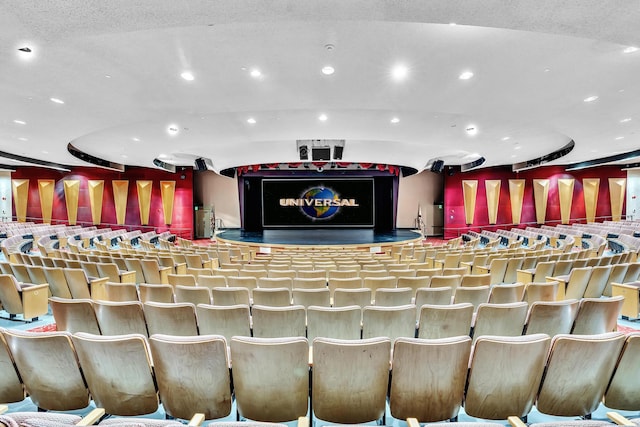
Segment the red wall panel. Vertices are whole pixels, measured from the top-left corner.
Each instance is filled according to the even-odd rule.
[[[596,221],[600,217],[609,217],[611,212],[608,183],[608,178],[626,178],[626,172],[615,166],[592,168],[568,172],[560,166],[538,168],[516,173],[511,171],[510,167],[497,167],[462,173],[458,172],[452,175],[445,175],[444,218],[444,232],[445,238],[455,237],[469,230],[479,231],[483,229],[494,230],[498,228],[513,227],[512,222],[509,187],[509,179],[525,179],[525,187],[520,228],[536,224],[535,206],[533,192],[533,179],[550,179],[546,216],[546,224],[557,224],[561,221],[557,180],[561,179],[574,178],[575,182],[571,209],[570,222],[585,222],[585,211],[582,178],[600,178],[599,192],[596,211]],[[501,187],[496,226],[489,226],[485,187],[484,180],[501,180]],[[478,187],[473,225],[465,225],[464,205],[462,180],[478,180]]]
[[[82,167],[73,168],[70,173],[35,167],[17,167],[11,177],[15,179],[29,179],[29,191],[27,213],[28,221],[41,222],[41,212],[37,179],[52,179],[56,181],[52,217],[52,223],[67,223],[67,217],[63,179],[80,180],[80,188],[78,204],[78,224],[91,226],[92,220],[87,180],[104,180],[103,208],[101,221],[104,227],[123,228],[116,225],[116,217],[113,194],[112,180],[129,180],[125,226],[130,229],[139,229],[146,231],[155,229],[159,231],[170,230],[182,237],[193,238],[193,171],[189,168],[176,173],[171,173],[156,169],[137,167],[130,167],[123,173],[98,168]],[[149,180],[153,182],[148,226],[141,226],[137,193],[136,180]],[[164,224],[164,220],[160,186],[160,182],[165,180],[176,182],[172,223],[169,227]],[[15,216],[15,206],[11,214]]]

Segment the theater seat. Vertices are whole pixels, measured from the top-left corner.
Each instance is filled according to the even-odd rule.
[[[48,312],[48,304],[47,304],[49,284],[43,284],[37,285],[18,282],[13,275],[5,274],[0,274],[0,301],[4,310],[9,313],[11,319],[20,313],[26,321],[28,319],[34,320]]]

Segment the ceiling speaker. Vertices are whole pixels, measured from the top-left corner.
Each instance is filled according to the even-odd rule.
[[[308,146],[306,145],[300,145],[298,148],[299,152],[300,160],[308,160]]]
[[[444,161],[440,160],[435,160],[432,165],[431,168],[431,172],[438,173],[442,173],[444,169]]]
[[[342,160],[344,147],[339,145],[336,145],[334,148],[333,155],[333,159],[336,160]]]
[[[331,152],[330,154],[331,149],[330,146],[322,146],[320,147],[313,147],[312,150],[312,160],[315,161],[327,161],[331,160]]]
[[[198,171],[204,171],[208,170],[205,160],[202,158],[199,158],[195,159],[195,169]]]

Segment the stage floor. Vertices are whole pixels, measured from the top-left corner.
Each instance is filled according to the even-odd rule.
[[[386,232],[378,232],[371,229],[307,229],[285,230],[266,230],[254,232],[249,232],[238,229],[224,231],[216,235],[216,239],[224,243],[241,244],[256,246],[348,246],[352,245],[361,246],[376,246],[400,244],[420,241],[423,237],[419,232],[403,229]]]

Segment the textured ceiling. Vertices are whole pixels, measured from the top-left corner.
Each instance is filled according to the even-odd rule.
[[[4,0],[0,6],[0,151],[71,165],[84,164],[66,151],[67,142],[96,157],[129,165],[152,166],[154,158],[189,167],[197,157],[210,158],[215,170],[246,164],[299,161],[296,139],[345,139],[344,161],[387,163],[422,169],[436,157],[456,166],[484,156],[486,166],[516,163],[543,156],[575,140],[575,150],[553,163],[567,164],[640,149],[640,52],[623,53],[628,46],[640,46],[640,9],[634,1],[458,1],[304,0],[274,1],[180,1],[172,0],[126,1],[69,0],[49,1]],[[394,81],[390,70],[402,63],[408,70],[406,80]],[[457,78],[464,70],[475,73],[469,81]],[[330,64],[336,73],[326,77],[320,70]],[[185,71],[193,72],[193,82],[179,76]],[[34,51],[28,56],[17,50],[26,45]],[[253,68],[262,71],[259,78],[250,77]],[[479,130],[475,136],[466,134],[470,126]],[[595,94],[599,99],[588,103],[582,100]],[[179,131],[173,136],[166,130],[171,126]],[[63,100],[64,104],[51,103],[51,97]],[[321,113],[329,118],[324,122],[317,120]]]

